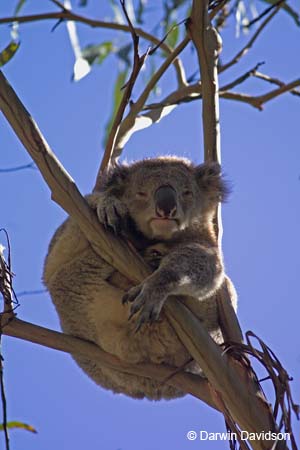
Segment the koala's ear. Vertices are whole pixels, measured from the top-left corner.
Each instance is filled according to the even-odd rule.
[[[128,166],[124,164],[116,164],[111,167],[102,175],[101,186],[101,191],[109,191],[111,195],[119,196],[123,194],[129,177],[129,171],[130,171]]]
[[[220,164],[213,162],[205,163],[195,167],[195,174],[198,186],[205,192],[212,197],[216,198],[219,201],[225,201],[230,191],[228,186],[225,181],[222,177]]]

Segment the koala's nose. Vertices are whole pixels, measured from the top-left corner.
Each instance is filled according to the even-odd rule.
[[[160,217],[174,217],[176,213],[177,209],[177,205],[176,192],[170,185],[165,185],[158,188],[155,193],[155,198],[156,214]]]

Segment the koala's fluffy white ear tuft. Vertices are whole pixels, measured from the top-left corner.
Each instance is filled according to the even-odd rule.
[[[230,190],[226,182],[222,177],[221,168],[220,164],[213,162],[207,162],[195,167],[195,174],[199,187],[208,194],[213,197],[218,197],[218,200],[222,202],[226,200]]]

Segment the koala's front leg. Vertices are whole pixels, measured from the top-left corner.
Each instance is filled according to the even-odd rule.
[[[220,286],[224,278],[224,274],[221,256],[216,247],[207,248],[199,244],[190,244],[177,248],[162,259],[160,267],[141,284],[131,289],[123,296],[123,303],[134,302],[131,308],[130,319],[139,311],[141,312],[137,321],[137,330],[145,322],[152,322],[158,319],[162,307],[168,296],[173,295],[187,295],[195,297],[201,300],[213,294]]]

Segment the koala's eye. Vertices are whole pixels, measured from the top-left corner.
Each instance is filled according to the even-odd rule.
[[[188,196],[192,196],[193,194],[191,190],[184,190],[183,192],[183,196],[188,197]]]
[[[142,191],[138,191],[136,194],[136,197],[142,199],[144,199],[148,197],[148,194],[146,192]]]

